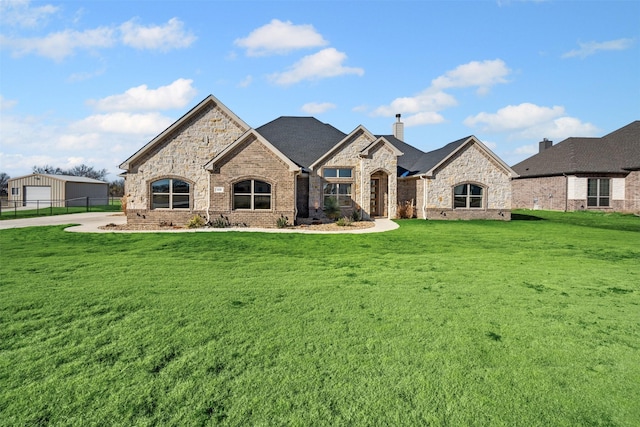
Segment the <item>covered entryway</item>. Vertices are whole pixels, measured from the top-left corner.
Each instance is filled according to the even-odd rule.
[[[369,212],[371,217],[388,217],[388,175],[382,171],[378,171],[371,175],[370,180],[370,208]]]
[[[51,203],[51,186],[24,186],[23,195],[23,206],[44,207],[49,207]]]

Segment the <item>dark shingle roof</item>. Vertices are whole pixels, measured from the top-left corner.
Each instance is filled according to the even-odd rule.
[[[640,168],[640,121],[636,121],[601,138],[581,138],[571,137],[511,167],[522,177],[551,176],[566,173],[621,173],[628,169]]]
[[[330,125],[323,123],[312,117],[299,117],[283,116],[255,129],[259,133],[285,155],[300,166],[307,167],[327,152],[339,142],[346,137],[344,133]]]
[[[376,135],[376,137],[383,137],[389,141],[393,146],[403,153],[403,155],[398,157],[398,176],[405,174],[409,175],[412,170],[413,165],[426,153],[398,139],[392,135]]]
[[[424,153],[417,162],[413,165],[412,169],[416,171],[416,173],[421,174],[426,173],[439,163],[446,158],[468,140],[471,136],[466,137],[450,143],[439,149]]]

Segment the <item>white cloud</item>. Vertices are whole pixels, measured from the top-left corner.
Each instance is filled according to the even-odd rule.
[[[14,57],[19,57],[29,54],[34,54],[60,62],[66,58],[73,55],[79,50],[87,50],[91,51],[113,47],[120,41],[125,45],[138,49],[152,49],[165,52],[174,49],[189,47],[197,39],[194,35],[184,30],[184,23],[176,18],[172,18],[163,26],[141,26],[134,20],[128,21],[118,27],[112,26],[104,26],[80,31],[69,29],[51,33],[41,37],[11,37],[0,34],[0,48],[6,48],[11,50]]]
[[[407,127],[429,124],[436,124],[441,123],[445,121],[444,117],[440,114],[435,112],[422,112],[409,116],[403,119]]]
[[[309,114],[320,114],[332,109],[336,108],[335,104],[327,102],[322,103],[310,102],[312,103],[307,103],[302,106],[301,110]]]
[[[129,155],[137,150],[152,138],[171,124],[175,120],[155,113],[145,114],[111,113],[113,114],[94,115],[73,123],[65,123],[57,118],[49,115],[41,116],[23,116],[12,114],[0,114],[0,129],[2,129],[2,143],[0,149],[0,162],[3,170],[11,176],[19,176],[29,174],[33,166],[46,164],[67,168],[83,163],[99,169],[106,168],[112,175],[108,179],[115,179],[119,170],[117,166]]]
[[[519,155],[523,155],[530,156],[538,153],[539,149],[538,145],[536,144],[528,144],[530,145],[525,145],[517,147],[514,151],[515,154]]]
[[[432,87],[438,89],[473,87],[478,87],[478,94],[486,94],[491,86],[498,84],[507,83],[506,77],[512,72],[501,59],[496,60],[474,61],[459,66],[452,70],[448,71],[443,75],[438,77],[432,81]]]
[[[251,85],[253,81],[253,77],[251,75],[247,75],[238,85],[238,87],[245,88]]]
[[[510,105],[499,110],[495,113],[487,113],[483,112],[476,115],[468,117],[464,120],[464,124],[471,127],[478,125],[482,125],[481,130],[487,132],[500,132],[509,130],[527,128],[542,123],[546,123],[553,119],[561,116],[565,114],[564,108],[560,106],[548,107],[543,107],[530,103],[524,103],[517,105]]]
[[[251,32],[247,37],[236,39],[233,44],[246,49],[247,56],[261,56],[275,54],[285,54],[298,49],[326,46],[328,43],[315,29],[312,25],[295,25],[289,21],[284,22],[274,18],[270,23],[256,29]]]
[[[457,105],[457,102],[454,97],[442,91],[435,91],[432,87],[413,97],[403,97],[394,99],[388,106],[381,106],[374,110],[372,116],[383,116],[388,117],[393,116],[398,113],[407,113],[412,114],[424,112],[436,112],[449,107]]]
[[[585,58],[601,51],[624,50],[630,48],[635,40],[627,38],[622,38],[620,39],[602,42],[597,42],[593,41],[585,43],[578,43],[581,48],[572,50],[563,54],[561,58],[569,58],[576,57]]]
[[[74,54],[76,50],[80,49],[87,50],[112,47],[115,43],[114,32],[113,28],[103,27],[82,31],[69,30],[69,29],[59,32],[51,33],[44,37],[22,38],[13,38],[0,35],[0,47],[5,47],[10,48],[13,52],[13,56],[18,57],[31,53],[58,61],[62,61],[65,58]]]
[[[99,133],[144,135],[157,134],[172,124],[173,120],[158,113],[134,114],[123,112],[114,112],[116,113],[101,114],[93,115],[71,124],[69,128],[74,133],[91,133],[95,132]]]
[[[35,7],[31,7],[30,0],[2,0],[0,3],[0,21],[3,25],[26,28],[35,28],[45,24],[49,17],[57,12],[59,8],[52,5],[46,5]]]
[[[364,72],[363,68],[346,67],[341,64],[348,58],[346,54],[338,51],[334,48],[326,48],[313,55],[306,56],[296,63],[287,71],[280,73],[276,73],[270,76],[271,80],[278,85],[290,85],[305,80],[317,80],[325,78],[336,77],[341,75],[352,74],[362,76]]]
[[[92,106],[99,111],[140,111],[163,110],[181,108],[185,107],[193,98],[197,92],[192,86],[193,80],[180,78],[168,85],[160,87],[156,89],[149,89],[147,85],[142,85],[135,87],[129,89],[122,94],[109,96],[99,100],[90,100],[86,103]]]
[[[173,17],[164,26],[147,26],[139,25],[135,18],[120,25],[120,30],[123,44],[138,49],[160,50],[165,52],[170,50],[189,47],[196,39],[193,34],[184,30],[184,23],[177,18]]]
[[[0,96],[0,111],[13,109],[12,108],[17,104],[17,100],[11,100],[4,98],[1,94]]]
[[[548,138],[558,141],[574,136],[588,137],[597,135],[599,131],[597,127],[589,123],[584,123],[576,118],[567,116],[564,107],[560,106],[546,107],[528,103],[523,103],[515,106],[511,105],[503,108],[494,113],[480,113],[464,120],[464,124],[471,127],[478,126],[482,132],[507,133],[510,140],[526,140]]]
[[[371,113],[372,116],[378,116],[391,117],[398,113],[403,114],[411,114],[403,120],[408,127],[413,126],[442,123],[446,119],[438,112],[457,105],[458,103],[455,97],[445,91],[445,89],[473,87],[477,87],[477,93],[483,95],[487,93],[491,87],[497,84],[508,83],[507,78],[511,71],[501,59],[496,60],[474,61],[461,65],[432,80],[431,85],[426,89],[414,96],[397,98],[387,105],[380,106]]]

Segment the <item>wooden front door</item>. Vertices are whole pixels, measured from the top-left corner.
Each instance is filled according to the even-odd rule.
[[[380,196],[379,198],[380,190],[380,180],[377,178],[372,178],[370,181],[370,216],[380,216]]]

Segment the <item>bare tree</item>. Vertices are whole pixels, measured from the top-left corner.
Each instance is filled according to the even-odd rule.
[[[61,175],[79,176],[91,178],[104,181],[109,172],[106,169],[96,170],[91,166],[82,164],[66,170],[49,165],[41,166],[33,166],[33,173]]]
[[[7,196],[8,194],[8,181],[10,177],[7,173],[3,172],[0,172],[0,195],[3,196]]]
[[[116,197],[120,197],[124,196],[124,179],[120,178],[110,182],[109,187],[109,192],[110,196]]]

